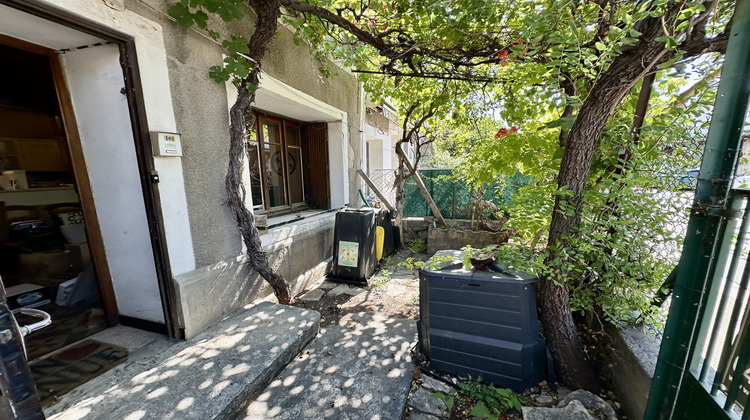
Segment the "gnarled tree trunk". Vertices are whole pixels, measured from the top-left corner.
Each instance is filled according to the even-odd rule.
[[[247,249],[249,263],[272,287],[279,302],[283,304],[291,304],[291,289],[285,279],[274,271],[269,265],[267,257],[262,245],[259,233],[254,223],[254,217],[245,205],[246,190],[242,182],[242,176],[247,136],[247,127],[254,125],[255,119],[250,109],[255,97],[255,93],[248,90],[248,86],[259,86],[260,63],[270,42],[276,34],[280,10],[279,0],[250,0],[249,3],[258,15],[255,31],[249,41],[250,57],[254,63],[254,67],[249,76],[237,84],[238,96],[230,111],[230,139],[229,162],[225,185],[228,197],[228,204],[233,211]],[[250,116],[250,120],[246,120],[246,116]]]
[[[667,61],[675,56],[675,51],[667,51],[663,42],[655,40],[664,35],[664,27],[669,27],[679,12],[681,4],[675,4],[664,16],[647,18],[639,22],[636,29],[642,33],[638,45],[624,50],[601,75],[591,89],[576,117],[574,124],[564,141],[565,148],[558,177],[558,188],[566,187],[572,194],[556,197],[551,221],[548,248],[552,251],[544,262],[553,274],[542,275],[540,279],[538,299],[540,303],[539,310],[545,337],[554,359],[559,379],[568,386],[597,390],[599,386],[597,377],[586,361],[576,330],[569,304],[569,291],[565,283],[565,264],[554,251],[568,246],[568,238],[575,228],[580,225],[583,203],[583,191],[586,185],[596,147],[607,121],[624,97],[643,76],[654,70],[656,66]],[[728,37],[727,31],[711,39],[705,37],[705,31],[695,31],[680,46],[684,53],[683,57],[695,56],[709,52],[724,51]]]
[[[555,250],[564,249],[568,244],[567,238],[575,227],[580,225],[583,203],[583,192],[587,182],[596,146],[608,119],[624,97],[632,88],[655,64],[665,53],[662,45],[631,50],[617,57],[610,68],[606,71],[592,88],[577,115],[576,121],[567,135],[565,149],[558,178],[558,188],[567,187],[572,195],[556,197],[550,228],[548,249],[552,250],[544,263],[556,274],[541,276],[539,287],[540,316],[546,340],[555,361],[557,374],[562,382],[570,386],[598,391],[600,385],[597,376],[586,360],[570,310],[569,291],[565,284],[564,264]]]

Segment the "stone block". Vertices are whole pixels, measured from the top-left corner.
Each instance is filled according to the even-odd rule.
[[[563,408],[531,407],[522,407],[523,420],[598,420],[590,414],[580,401],[576,400],[572,400],[568,405]]]
[[[319,301],[325,294],[325,290],[319,289],[314,289],[297,298],[303,301]]]
[[[502,232],[474,231],[461,225],[456,227],[450,227],[446,229],[437,228],[430,226],[428,230],[427,253],[432,254],[440,250],[453,249],[458,249],[470,244],[473,248],[481,248],[501,243],[507,239],[507,234]]]
[[[618,420],[618,417],[614,409],[604,400],[598,396],[586,390],[579,389],[572,392],[565,397],[558,405],[558,407],[564,407],[574,400],[582,403],[588,410],[592,410],[601,414],[599,415],[607,420]]]
[[[419,388],[411,397],[409,404],[414,411],[432,415],[435,416],[442,416],[448,414],[447,406],[442,398],[433,397],[431,396],[435,391],[428,390],[424,388]]]
[[[409,354],[416,339],[416,329],[414,321],[363,317],[361,322],[351,326],[329,326],[293,361],[247,409],[244,420],[277,419],[400,419],[404,410],[414,367]]]
[[[365,289],[353,285],[345,284],[340,284],[327,293],[332,296],[336,296],[342,294],[346,294],[351,296],[355,296],[364,292]]]

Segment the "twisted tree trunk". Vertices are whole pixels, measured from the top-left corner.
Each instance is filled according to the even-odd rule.
[[[255,31],[248,44],[250,51],[249,56],[254,63],[254,67],[248,77],[237,83],[238,96],[230,111],[230,139],[229,162],[225,185],[228,197],[227,203],[234,213],[244,242],[247,248],[248,262],[272,287],[280,304],[291,304],[291,289],[285,279],[274,271],[269,265],[267,257],[262,245],[259,233],[254,223],[254,217],[245,205],[246,191],[242,179],[247,136],[247,127],[252,127],[255,123],[255,118],[251,111],[251,106],[255,98],[255,93],[248,90],[248,86],[259,86],[260,63],[270,42],[276,34],[280,9],[279,0],[250,0],[249,3],[256,13],[257,19]]]
[[[586,389],[596,392],[600,386],[597,376],[586,360],[570,310],[569,291],[565,284],[566,272],[558,251],[569,246],[568,237],[576,226],[580,226],[583,204],[583,192],[588,179],[594,152],[607,121],[623,98],[665,51],[655,48],[651,51],[635,51],[619,56],[593,87],[577,115],[576,121],[567,135],[565,149],[558,178],[558,188],[566,187],[572,194],[568,196],[556,196],[547,248],[552,250],[544,263],[556,274],[541,276],[539,287],[540,316],[546,340],[555,361],[557,374],[560,380],[567,385]]]

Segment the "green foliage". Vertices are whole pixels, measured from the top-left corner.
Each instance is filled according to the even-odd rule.
[[[697,168],[707,127],[707,116],[714,99],[714,85],[700,85],[695,95],[682,104],[679,94],[700,75],[712,73],[717,63],[707,59],[689,70],[696,74],[681,76],[675,71],[660,74],[653,89],[661,95],[652,99],[639,142],[634,144],[631,130],[638,89],[628,96],[608,123],[598,146],[585,192],[581,224],[565,242],[545,249],[555,196],[569,196],[570,190],[557,188],[555,177],[559,161],[556,138],[559,127],[542,127],[523,139],[484,140],[473,146],[473,153],[460,168],[478,182],[508,172],[505,168],[517,165],[532,176],[533,182],[519,191],[504,211],[510,216],[506,227],[517,233],[511,242],[500,249],[499,259],[515,269],[553,277],[571,290],[571,308],[579,312],[600,307],[606,318],[616,323],[627,322],[640,317],[651,323],[659,323],[658,309],[650,307],[651,297],[675,265],[684,235],[691,195],[678,180],[689,170]],[[623,168],[621,153],[629,148],[633,155]],[[571,214],[573,209],[564,207],[560,210]]]
[[[308,4],[325,8],[350,23],[340,26],[286,8],[283,19],[297,45],[310,47],[319,64],[319,73],[326,78],[352,66],[361,71],[360,78],[374,103],[389,101],[402,116],[410,115],[405,127],[427,113],[420,136],[435,145],[434,164],[451,165],[477,192],[499,178],[522,174],[530,180],[501,208],[515,237],[500,250],[500,257],[514,268],[549,276],[570,289],[572,309],[583,311],[599,306],[613,322],[629,321],[636,312],[649,319],[657,319],[649,303],[651,295],[674,265],[683,234],[679,229],[686,216],[685,194],[675,180],[687,170],[696,168],[705,132],[706,115],[714,96],[712,85],[697,86],[696,94],[684,101],[680,95],[690,84],[713,71],[719,63],[712,58],[685,59],[680,49],[694,18],[705,10],[702,3],[659,0],[648,2],[625,1],[608,4],[554,0],[519,2],[488,0],[465,0],[460,7],[446,7],[447,2],[394,0],[310,0]],[[557,178],[565,150],[560,135],[572,127],[592,87],[624,51],[638,45],[644,35],[637,28],[653,17],[660,21],[662,35],[656,39],[672,57],[663,65],[638,143],[631,132],[638,91],[637,87],[616,109],[598,143],[584,193],[580,225],[562,242],[546,247],[554,202],[572,194],[566,187],[558,188]],[[196,27],[222,44],[226,56],[221,64],[211,67],[208,75],[218,82],[240,83],[257,64],[247,59],[249,33],[229,34],[226,26],[210,28],[212,21],[230,22],[244,17],[244,0],[178,0],[168,11],[182,28]],[[732,13],[733,2],[719,2],[701,27],[710,37],[722,32]],[[363,41],[349,31],[353,26],[387,44],[387,48]],[[577,211],[561,199],[559,211],[570,216]],[[422,239],[409,244],[417,252],[427,251]],[[568,93],[561,87],[569,82]]]
[[[409,257],[404,261],[400,262],[398,265],[399,267],[403,267],[409,270],[420,269],[424,269],[426,264],[426,262],[422,261],[415,261],[413,257]]]
[[[248,37],[231,34],[222,39],[222,34],[208,27],[209,14],[218,16],[222,21],[227,22],[243,19],[245,15],[242,6],[245,2],[241,0],[180,0],[169,7],[168,13],[182,28],[187,29],[195,26],[215,40],[219,40],[227,55],[223,60],[223,64],[211,66],[209,70],[209,77],[218,83],[230,81],[237,83],[246,78],[254,66],[247,57],[250,51],[248,45],[249,41]],[[247,87],[254,91],[255,87],[249,84]]]
[[[387,283],[391,280],[392,273],[389,270],[385,269],[381,269],[379,273],[374,276],[375,281],[374,283],[374,287],[379,287]]]
[[[410,242],[408,244],[409,247],[416,252],[422,253],[426,252],[427,248],[425,241],[420,238],[415,238],[417,239],[414,239]]]
[[[464,405],[468,405],[471,409],[468,415],[488,419],[494,419],[510,410],[513,410],[520,413],[522,405],[528,405],[531,400],[527,397],[521,396],[509,389],[503,388],[496,388],[490,384],[483,383],[481,379],[473,380],[470,376],[467,381],[462,381],[457,384],[458,390],[451,389],[450,394],[436,393],[431,394],[432,397],[443,399],[449,411],[453,410],[457,403]]]
[[[392,265],[393,261],[393,257],[391,256],[387,256],[381,259],[381,266],[386,267]]]
[[[245,16],[241,6],[244,2],[243,0],[181,0],[168,8],[168,14],[174,18],[180,26],[186,29],[194,25],[202,29],[207,29],[208,14],[216,14],[225,22],[242,19]]]

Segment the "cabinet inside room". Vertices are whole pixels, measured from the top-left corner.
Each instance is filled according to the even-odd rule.
[[[0,60],[3,64],[0,68],[0,192],[38,188],[71,188],[73,183],[73,172],[48,57],[6,46],[0,44]]]

